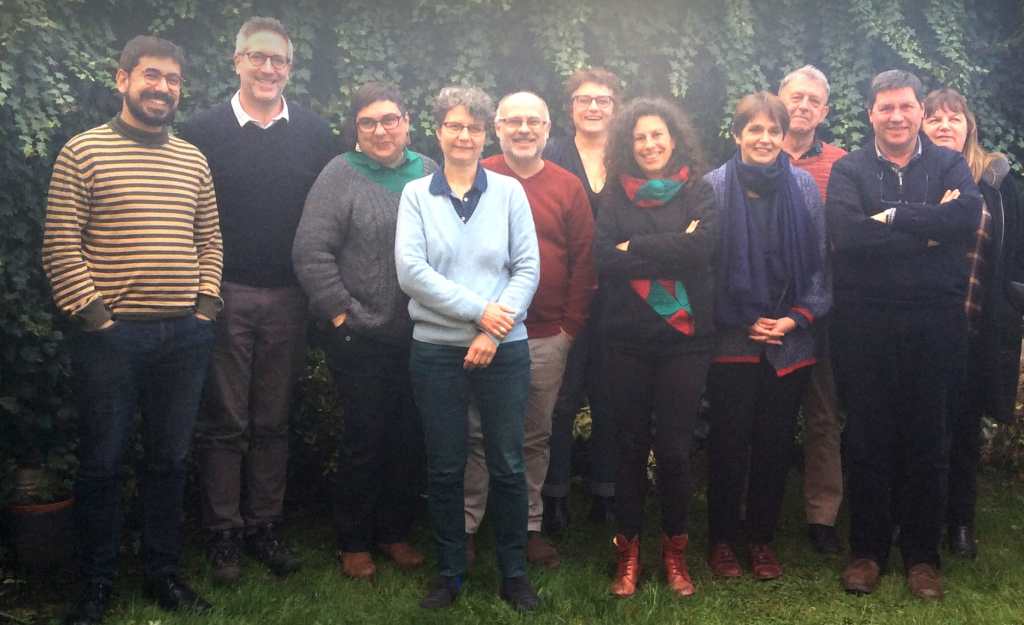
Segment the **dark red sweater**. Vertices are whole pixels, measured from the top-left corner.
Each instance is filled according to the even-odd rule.
[[[537,233],[541,268],[539,285],[528,311],[525,323],[529,338],[539,338],[557,335],[561,328],[574,337],[585,324],[591,299],[596,288],[596,276],[592,256],[592,242],[594,234],[593,214],[586,193],[578,177],[548,160],[540,172],[524,180],[509,168],[501,153],[481,161],[484,167],[498,173],[513,177],[522,184],[530,205]]]

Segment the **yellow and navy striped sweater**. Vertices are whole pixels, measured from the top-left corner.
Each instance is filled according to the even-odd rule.
[[[215,194],[208,165],[200,150],[180,138],[133,129],[118,119],[75,136],[63,147],[55,163],[49,189],[43,245],[43,265],[51,283],[55,301],[63,312],[81,319],[87,327],[98,327],[111,317],[143,319],[180,316],[198,309],[210,316],[215,315],[220,287],[223,254]]]

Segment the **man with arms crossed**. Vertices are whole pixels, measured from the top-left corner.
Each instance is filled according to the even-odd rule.
[[[539,285],[528,310],[526,322],[531,363],[531,378],[525,418],[524,454],[529,505],[527,561],[552,568],[560,563],[557,551],[541,534],[543,507],[541,492],[548,469],[552,415],[573,338],[584,325],[596,284],[596,278],[591,253],[594,226],[592,213],[585,190],[577,177],[541,156],[548,137],[550,117],[546,102],[531,92],[518,92],[506,96],[499,102],[495,122],[502,153],[483,160],[482,165],[490,170],[513,177],[522,184],[531,208],[538,238],[541,268]],[[466,466],[464,488],[468,557],[474,555],[474,536],[486,509],[488,480],[479,415],[474,407],[470,407],[470,456]]]
[[[124,447],[131,438],[137,411],[141,407],[144,451],[140,493],[143,509],[144,590],[164,609],[207,611],[211,606],[178,578],[186,460],[214,334],[213,321],[220,307],[222,251],[214,189],[205,157],[194,146],[167,133],[181,97],[183,53],[174,43],[154,37],[138,35],[124,46],[115,83],[123,98],[122,110],[112,121],[75,136],[62,149],[54,166],[48,197],[42,258],[58,307],[81,326],[70,342],[79,415],[79,470],[75,488],[82,588],[65,622],[72,625],[100,624],[108,607],[118,564],[122,511],[119,473]]]
[[[925,600],[943,597],[938,549],[946,506],[946,487],[948,476],[947,391],[966,354],[966,325],[963,306],[969,269],[963,258],[972,242],[980,215],[981,197],[962,154],[934,145],[919,131],[923,120],[922,84],[915,75],[899,69],[879,73],[871,82],[867,113],[874,131],[874,143],[847,155],[834,164],[828,188],[827,215],[834,251],[834,322],[832,326],[838,377],[847,402],[848,497],[851,517],[851,559],[842,575],[842,584],[849,593],[872,593],[889,554],[893,521],[890,502],[899,502],[900,545],[910,593]]]
[[[210,532],[208,554],[215,582],[231,583],[239,579],[242,541],[249,552],[281,577],[299,568],[299,561],[281,541],[278,526],[282,517],[288,455],[288,416],[293,387],[305,364],[306,301],[291,265],[291,248],[307,192],[326,162],[335,154],[331,131],[320,117],[282,96],[293,63],[293,46],[282,24],[274,18],[252,17],[243,24],[236,38],[234,67],[241,85],[231,100],[192,118],[181,134],[202,150],[209,162],[219,202],[220,221],[225,243],[223,299],[225,303],[211,360],[210,375],[199,420],[197,442],[204,528]]]

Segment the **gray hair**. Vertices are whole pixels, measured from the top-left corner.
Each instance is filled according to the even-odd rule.
[[[435,122],[438,126],[443,123],[449,111],[458,106],[464,106],[473,118],[483,122],[491,121],[494,116],[494,107],[492,98],[480,88],[473,86],[449,86],[441,89],[433,102],[432,113]]]
[[[525,95],[533,97],[541,107],[546,121],[550,121],[550,112],[545,100],[535,93],[531,91],[519,91],[510,93],[502,97],[497,104],[495,121],[497,121],[497,117],[506,101],[517,96]]]
[[[790,72],[781,80],[778,91],[781,92],[788,83],[797,78],[801,77],[819,82],[824,86],[826,93],[826,100],[830,95],[830,85],[826,76],[821,70],[810,64],[804,66]]]
[[[881,92],[906,88],[912,89],[918,102],[922,102],[924,98],[924,91],[922,81],[914,74],[905,70],[892,69],[880,73],[873,78],[870,85],[869,99],[867,103],[869,110],[873,107],[877,94]]]
[[[245,21],[240,28],[237,34],[235,42],[235,55],[246,53],[245,46],[248,38],[257,33],[262,32],[271,32],[279,35],[286,41],[288,50],[288,61],[291,62],[294,56],[293,44],[283,24],[275,18],[269,17],[254,16]]]

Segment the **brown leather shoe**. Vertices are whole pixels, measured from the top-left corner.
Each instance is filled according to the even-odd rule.
[[[551,569],[557,568],[560,564],[560,557],[555,547],[542,536],[540,532],[532,531],[528,533],[528,539],[526,547],[526,555],[528,562],[542,566]]]
[[[641,570],[639,559],[639,537],[635,536],[630,541],[623,534],[617,534],[612,541],[617,553],[617,567],[615,577],[610,587],[610,593],[618,597],[626,598],[631,596],[635,593]]]
[[[848,592],[855,594],[870,594],[875,590],[879,582],[880,570],[878,563],[872,559],[864,558],[856,558],[849,563],[842,573],[841,578],[842,587]]]
[[[907,574],[907,582],[910,592],[916,597],[925,600],[939,600],[943,598],[944,594],[941,576],[935,567],[928,563],[918,563],[911,567]]]
[[[783,573],[783,569],[775,553],[769,544],[751,544],[749,547],[752,573],[755,579],[762,581],[772,580],[781,577]]]
[[[422,566],[425,560],[424,555],[407,542],[394,542],[396,543],[379,544],[378,548],[392,560],[399,569],[411,570]]]
[[[338,556],[341,563],[343,574],[354,579],[367,579],[372,578],[376,571],[374,563],[369,552],[339,552]]]
[[[713,574],[718,577],[731,578],[737,578],[742,576],[743,572],[738,560],[731,546],[727,543],[719,543],[712,546],[708,561],[709,566]]]
[[[672,591],[683,597],[692,596],[695,592],[695,587],[689,574],[685,558],[688,541],[687,533],[670,537],[666,535],[662,535],[662,560],[667,584]]]

